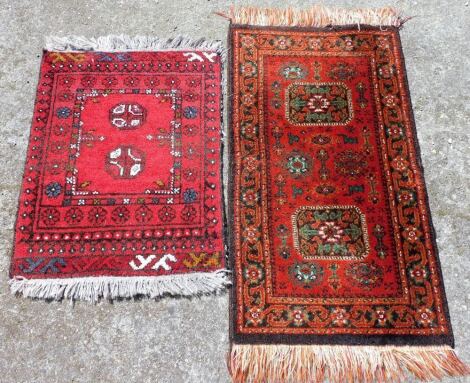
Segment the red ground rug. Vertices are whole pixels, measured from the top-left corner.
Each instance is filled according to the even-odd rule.
[[[234,276],[232,302],[230,371],[235,382],[360,382],[406,381],[407,372],[425,380],[468,373],[468,368],[460,362],[452,350],[453,338],[423,177],[398,31],[403,21],[393,9],[365,10],[347,10],[316,7],[303,11],[246,8],[231,10],[231,64],[232,170],[231,182],[233,225],[231,242]]]
[[[155,297],[167,294],[190,295],[217,290],[226,285],[223,236],[223,213],[221,179],[221,71],[223,52],[221,44],[180,38],[165,40],[111,36],[95,39],[53,39],[43,56],[15,232],[15,244],[10,273],[12,290],[30,297],[58,299],[63,297],[96,301],[99,297],[114,298],[141,295]]]

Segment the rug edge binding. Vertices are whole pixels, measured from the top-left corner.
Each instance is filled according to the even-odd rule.
[[[8,281],[12,294],[35,299],[55,300],[59,301],[63,299],[80,300],[95,303],[102,299],[109,300],[124,298],[125,299],[141,296],[154,299],[169,295],[187,297],[206,295],[220,292],[226,289],[231,284],[228,270],[221,269],[213,272],[199,272],[189,274],[137,277],[133,276],[129,277],[104,276],[96,277],[82,277],[63,279],[59,278],[37,279],[28,279],[24,277],[14,277]]]
[[[250,345],[232,344],[228,359],[228,367],[234,382],[250,382],[273,381],[294,382],[298,383],[314,381],[321,382],[327,379],[332,383],[357,382],[366,383],[378,381],[397,382],[403,382],[411,375],[421,381],[426,381],[448,377],[470,376],[470,367],[461,361],[453,349],[448,345],[434,346],[360,346],[312,345]]]
[[[405,17],[401,10],[392,7],[372,8],[352,8],[330,7],[318,4],[304,9],[296,9],[291,7],[285,8],[239,7],[231,6],[227,12],[216,12],[216,14],[230,20],[233,24],[242,25],[290,27],[325,27],[357,25],[359,30],[361,25],[384,27],[391,26],[399,28],[407,21],[413,17]]]

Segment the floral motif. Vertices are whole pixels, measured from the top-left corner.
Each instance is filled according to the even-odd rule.
[[[259,199],[259,195],[252,189],[248,189],[242,193],[242,200],[246,206],[253,206],[257,203]]]
[[[171,222],[176,216],[176,214],[173,208],[169,206],[163,206],[158,212],[158,216],[162,222]]]
[[[255,243],[259,240],[260,232],[258,228],[254,226],[247,226],[244,230],[243,234],[244,238],[244,240],[250,243]]]
[[[197,170],[192,168],[185,168],[183,171],[183,175],[184,179],[191,182],[192,181],[196,180],[198,175],[199,174]]]
[[[95,77],[90,75],[85,75],[87,76],[83,76],[81,80],[81,84],[82,86],[87,88],[91,88],[95,85],[96,81],[96,79]]]
[[[263,321],[265,316],[263,312],[260,308],[255,306],[249,309],[246,314],[247,325],[250,325],[257,326],[261,325]]]
[[[408,241],[412,243],[414,243],[418,242],[422,233],[415,227],[413,226],[407,226],[403,231],[402,233],[404,238]]]
[[[71,113],[71,110],[67,107],[60,107],[62,108],[58,108],[56,113],[58,118],[64,119],[69,117]]]
[[[177,77],[168,77],[167,79],[166,77],[165,84],[168,86],[172,88],[174,88],[178,87],[180,83],[180,79]]]
[[[332,309],[331,314],[331,318],[332,318],[331,322],[334,326],[341,327],[345,327],[349,325],[350,325],[350,320],[351,316],[349,312],[344,308],[338,307]]]
[[[201,80],[198,78],[190,78],[186,80],[186,85],[193,88],[199,87],[201,84]]]
[[[41,219],[46,226],[53,226],[57,224],[60,219],[60,215],[59,211],[55,208],[47,208],[42,211],[41,215]]]
[[[436,316],[434,312],[428,308],[421,308],[417,310],[415,317],[417,323],[423,327],[434,327],[435,325],[434,321],[435,321]]]
[[[198,194],[194,189],[190,188],[189,188],[185,190],[183,194],[183,199],[185,203],[192,203],[195,201],[196,201]]]
[[[337,154],[335,157],[335,169],[340,175],[352,178],[356,178],[364,175],[367,169],[367,163],[366,158],[364,154],[360,152],[351,150],[347,150]]]
[[[186,134],[188,136],[195,136],[199,131],[199,127],[196,125],[185,125],[183,129],[185,135]]]
[[[70,224],[76,224],[81,222],[84,216],[84,215],[81,209],[76,207],[75,207],[68,209],[66,213],[64,218],[67,223]]]
[[[308,38],[307,41],[308,48],[312,50],[321,50],[322,48],[322,39],[320,38]]]
[[[375,322],[377,326],[382,327],[388,326],[389,324],[393,322],[393,314],[391,310],[386,308],[382,306],[378,306],[380,307],[376,307],[374,311],[372,312],[371,319]]]
[[[68,130],[66,126],[64,125],[56,125],[53,127],[53,131],[54,135],[59,136],[64,136],[67,134]]]
[[[258,266],[256,264],[252,264],[245,268],[244,273],[246,279],[253,283],[259,283],[264,277],[264,273],[262,269]]]
[[[51,183],[50,183],[46,186],[45,193],[48,197],[53,198],[55,198],[60,195],[62,190],[62,186],[57,182],[53,182]]]
[[[277,36],[277,37],[272,40],[271,39],[271,44],[277,49],[281,50],[285,50],[289,49],[292,45],[293,44],[293,40],[291,38],[284,36]]]
[[[69,87],[71,87],[75,82],[75,78],[71,76],[67,75],[62,75],[58,76],[58,84],[62,86]]]
[[[249,172],[256,171],[258,168],[259,161],[253,156],[248,156],[243,159],[243,169]]]
[[[322,280],[324,272],[322,267],[315,263],[294,263],[294,265],[289,269],[290,273],[293,277],[296,282],[301,284],[304,288],[309,288],[317,284]]]
[[[124,79],[124,85],[126,85],[128,87],[135,87],[139,85],[140,81],[139,77],[131,76]]]
[[[73,94],[69,92],[61,92],[58,97],[59,101],[65,102],[68,101],[73,100]]]
[[[302,79],[307,76],[307,71],[305,67],[302,65],[298,63],[288,63],[282,65],[279,71],[279,74],[286,79],[291,80],[295,80]]]
[[[193,222],[197,215],[197,211],[195,207],[190,205],[187,205],[182,209],[181,214],[181,218],[186,222]]]
[[[351,278],[352,283],[357,285],[365,289],[369,289],[375,287],[381,283],[383,279],[383,272],[381,268],[373,262],[369,263],[367,262],[353,263],[346,271],[346,275]]]
[[[318,230],[318,236],[324,241],[328,243],[339,243],[341,238],[344,234],[344,230],[339,226],[334,223],[336,222],[325,222],[324,225],[320,226]]]
[[[253,62],[247,62],[241,66],[241,73],[246,77],[254,77],[257,73],[257,65]]]
[[[106,218],[107,212],[104,208],[100,207],[94,207],[89,211],[88,216],[88,220],[94,225],[99,225],[105,222]]]
[[[189,106],[184,108],[184,112],[183,113],[185,118],[192,119],[196,118],[198,114],[198,109],[195,107],[193,106]]]
[[[112,76],[107,76],[103,78],[101,82],[103,86],[112,87],[116,85],[118,81],[116,77]]]
[[[159,85],[160,83],[159,79],[155,76],[148,76],[150,77],[146,77],[144,81],[144,85],[149,88],[153,88]]]
[[[197,93],[191,92],[185,92],[183,99],[188,102],[194,102],[199,100],[199,95]]]
[[[341,259],[354,258],[363,258],[368,254],[369,248],[365,218],[357,207],[347,206],[324,206],[314,207],[309,206],[299,208],[293,217],[294,235],[294,245],[305,258],[337,258]]]
[[[306,324],[308,320],[308,314],[304,307],[302,306],[294,306],[289,310],[287,318],[294,326],[298,327]]]
[[[356,75],[356,71],[346,63],[342,62],[341,62],[332,67],[328,73],[328,74],[333,80],[342,81],[349,81],[355,77]]]
[[[124,206],[120,206],[112,210],[111,217],[111,219],[115,222],[119,224],[123,224],[129,220],[130,216],[129,210]]]
[[[286,107],[286,117],[289,122],[296,125],[335,125],[346,124],[352,119],[353,115],[351,96],[350,90],[342,83],[296,83],[290,85],[287,90]]]
[[[417,284],[423,284],[427,279],[429,275],[428,269],[424,266],[419,263],[415,263],[408,271],[409,275]]]
[[[312,162],[311,158],[305,154],[301,154],[300,152],[294,151],[287,156],[285,166],[288,171],[293,177],[297,177],[302,176],[306,174],[311,170]]]
[[[141,205],[136,211],[135,214],[135,218],[138,222],[142,223],[146,223],[152,220],[153,214],[151,210],[146,206],[145,205]]]

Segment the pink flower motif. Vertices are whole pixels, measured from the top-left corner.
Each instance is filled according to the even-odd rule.
[[[310,38],[307,43],[309,48],[313,50],[320,50],[322,47],[322,40],[319,38]]]
[[[350,36],[346,36],[344,39],[345,49],[346,50],[350,51],[354,49],[354,42]]]
[[[434,312],[428,308],[421,308],[415,313],[415,318],[418,323],[419,324],[424,327],[431,327],[436,316]]]
[[[308,316],[306,311],[305,311],[303,307],[298,306],[294,306],[291,311],[288,312],[288,318],[292,323],[295,326],[301,326],[306,323],[307,319],[308,321]]]
[[[330,243],[335,243],[339,242],[340,239],[344,232],[339,226],[335,225],[335,222],[325,222],[325,224],[320,227],[318,231],[318,236],[319,234],[320,238]]]
[[[409,165],[408,161],[406,160],[402,157],[398,156],[393,159],[391,163],[391,166],[398,171],[403,171],[407,169]]]
[[[256,326],[261,324],[262,323],[264,318],[264,314],[261,308],[257,307],[251,307],[245,315],[245,317],[248,323]]]
[[[390,312],[384,307],[377,307],[373,313],[372,318],[377,321],[377,324],[382,327],[386,325],[389,320],[391,316]]]
[[[242,35],[240,41],[240,42],[243,47],[248,48],[253,47],[255,43],[255,39],[252,36],[248,35]]]
[[[284,36],[280,36],[276,38],[273,43],[274,47],[281,50],[286,50],[290,48],[292,46],[293,42],[291,38]]]
[[[135,77],[128,77],[124,80],[124,84],[129,87],[133,86],[137,86],[138,85],[140,81],[139,78]]]
[[[253,226],[248,226],[243,232],[243,237],[247,242],[251,243],[255,243],[259,240],[259,236],[260,234],[259,229]]]
[[[422,233],[416,228],[411,226],[407,226],[402,233],[405,239],[412,243],[414,243],[418,242]]]
[[[330,104],[330,103],[327,98],[324,97],[320,95],[314,95],[313,97],[309,99],[308,104],[307,104],[309,108],[310,109],[317,113],[322,112],[328,108]]]
[[[344,327],[348,325],[349,324],[350,316],[346,309],[342,308],[334,308],[331,314],[333,324],[339,327]]]
[[[397,97],[394,95],[386,95],[382,100],[383,103],[388,107],[392,107],[396,105],[397,105],[398,101],[399,101]]]

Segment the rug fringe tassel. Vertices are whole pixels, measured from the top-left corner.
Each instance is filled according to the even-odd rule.
[[[62,279],[27,279],[23,277],[15,277],[9,281],[10,289],[13,294],[21,294],[26,297],[51,300],[60,300],[64,298],[72,300],[83,300],[95,303],[101,298],[107,299],[130,298],[137,296],[145,296],[151,298],[157,298],[165,295],[188,296],[196,296],[220,291],[230,285],[229,272],[225,270],[219,270],[214,272],[148,277],[93,277]]]
[[[361,24],[384,27],[389,26],[400,27],[411,18],[402,16],[400,11],[392,7],[374,8],[350,8],[328,7],[321,5],[315,5],[306,9],[295,9],[290,7],[285,9],[275,8],[241,7],[231,6],[228,13],[221,12],[217,12],[217,14],[230,20],[235,24],[242,24],[265,26],[291,26],[314,27],[321,27],[345,25],[358,25],[359,29]]]
[[[333,383],[405,382],[410,374],[423,381],[451,377],[462,376],[470,374],[470,369],[458,358],[453,349],[448,346],[373,346],[273,345],[245,345],[233,344],[231,350],[228,363],[233,382],[240,383],[322,382],[326,380]]]
[[[226,55],[226,50],[223,46],[222,42],[217,40],[212,41],[203,38],[195,39],[191,37],[182,35],[174,38],[167,39],[150,36],[136,36],[132,37],[127,35],[109,35],[97,37],[71,36],[58,37],[60,36],[46,36],[45,49],[49,51],[96,51],[113,52],[134,51],[183,50],[192,50],[211,51],[219,53],[224,59]]]

